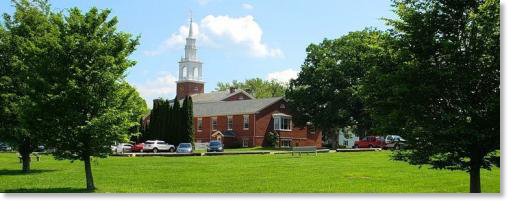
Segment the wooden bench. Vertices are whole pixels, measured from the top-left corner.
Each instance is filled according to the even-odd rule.
[[[296,153],[298,153],[301,157],[301,153],[315,153],[315,156],[317,156],[317,147],[313,146],[305,146],[301,147],[292,147],[291,153],[292,151],[292,156]]]

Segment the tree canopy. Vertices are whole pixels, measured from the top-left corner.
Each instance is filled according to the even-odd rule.
[[[87,186],[89,190],[95,189],[91,169],[91,157],[104,157],[111,153],[110,146],[117,142],[128,140],[129,128],[138,124],[138,116],[146,110],[133,88],[127,85],[124,79],[126,70],[136,64],[128,58],[138,44],[138,38],[124,32],[119,32],[116,27],[118,22],[116,17],[109,18],[111,11],[94,8],[83,14],[78,8],[72,8],[66,11],[66,15],[62,12],[52,12],[47,1],[33,1],[21,0],[16,2],[16,11],[13,17],[5,15],[5,24],[14,39],[17,63],[27,70],[20,71],[29,101],[22,102],[19,112],[20,117],[31,133],[37,133],[47,146],[54,149],[53,155],[59,159],[84,160]]]
[[[337,148],[336,137],[337,134],[336,129],[348,127],[355,127],[366,133],[370,125],[370,116],[366,113],[363,100],[359,93],[366,71],[377,62],[381,60],[384,54],[383,49],[379,47],[382,42],[390,37],[387,33],[371,29],[367,29],[362,31],[353,32],[334,40],[325,39],[322,43],[309,45],[307,49],[307,56],[297,79],[291,81],[288,89],[286,95],[289,107],[293,116],[293,121],[298,125],[304,126],[309,122],[315,126],[325,130],[324,134],[332,140],[332,145]]]
[[[368,81],[364,87],[370,110],[379,129],[387,131],[398,132],[408,140],[408,150],[398,153],[395,157],[416,165],[429,164],[436,168],[445,168],[455,170],[465,170],[470,172],[470,182],[471,192],[480,192],[480,168],[489,168],[495,164],[499,165],[499,157],[496,153],[500,148],[500,1],[492,0],[479,1],[475,0],[462,1],[414,0],[397,1],[393,2],[398,20],[387,20],[388,24],[394,28],[392,35],[396,40],[393,57],[396,65],[376,67],[368,73]]]
[[[257,98],[262,98],[279,97],[284,96],[285,91],[287,87],[285,84],[278,82],[274,80],[263,80],[259,78],[254,78],[252,79],[248,79],[243,82],[241,82],[234,80],[230,83],[224,82],[219,82],[214,90],[221,91],[226,91],[231,88],[235,88],[245,90],[251,90],[252,95]]]

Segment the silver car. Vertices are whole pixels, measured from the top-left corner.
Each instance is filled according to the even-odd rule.
[[[177,153],[192,153],[192,144],[190,143],[180,143],[177,149]]]
[[[144,144],[143,150],[146,152],[150,152],[157,153],[160,151],[167,151],[174,152],[175,150],[175,149],[174,145],[169,144],[163,141],[155,140],[149,140],[151,141],[146,141]]]

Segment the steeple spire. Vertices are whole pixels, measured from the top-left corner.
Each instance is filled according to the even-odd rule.
[[[190,12],[190,18],[189,33],[188,38],[192,38],[193,36],[192,21],[192,9]]]

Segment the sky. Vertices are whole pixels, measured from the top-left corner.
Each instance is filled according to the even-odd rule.
[[[373,27],[383,30],[387,29],[382,18],[394,18],[390,0],[279,0],[275,1],[261,0],[184,0],[173,1],[161,0],[76,0],[70,1],[50,0],[53,9],[58,11],[73,7],[77,7],[85,11],[93,7],[113,10],[111,15],[119,18],[118,30],[141,36],[140,44],[130,58],[138,63],[128,71],[127,80],[131,85],[135,86],[150,108],[154,99],[159,97],[171,99],[176,95],[176,83],[178,76],[178,61],[184,54],[185,38],[188,34],[189,18],[192,12],[193,28],[197,40],[198,56],[203,65],[203,79],[205,83],[205,92],[213,91],[219,82],[241,81],[252,78],[273,79],[284,82],[296,77],[306,56],[306,47],[312,43],[320,43],[324,38],[332,39],[337,38],[349,32],[361,30],[367,27]],[[14,10],[9,1],[3,0],[0,3],[0,12],[12,14]]]

